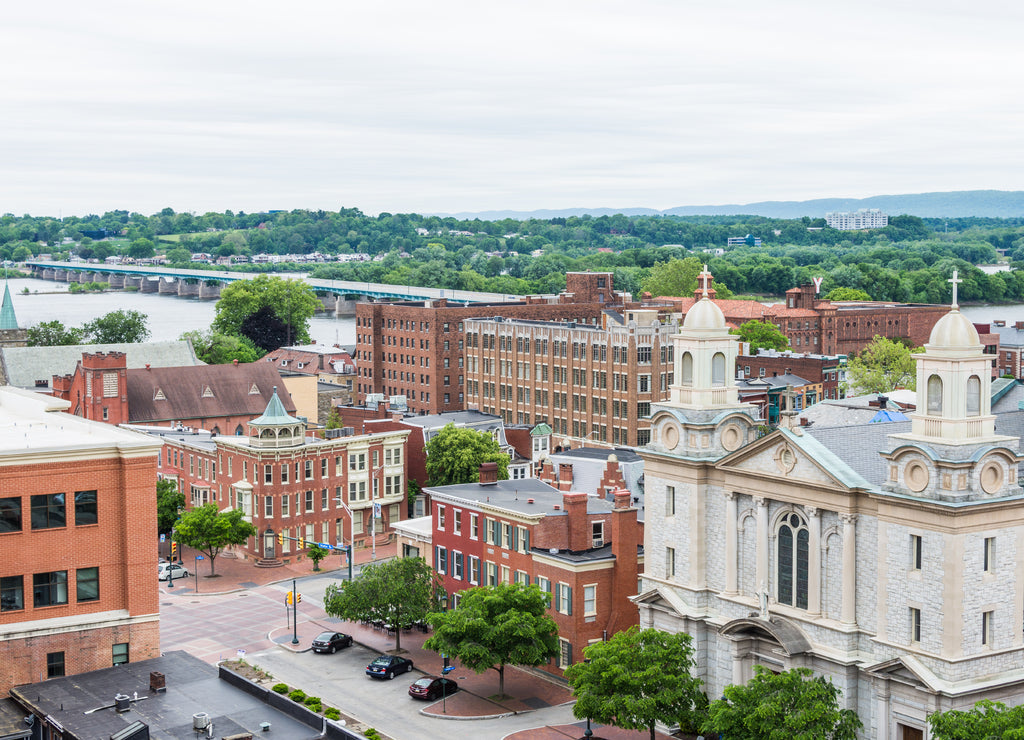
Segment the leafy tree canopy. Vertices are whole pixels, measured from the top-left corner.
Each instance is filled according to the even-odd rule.
[[[876,335],[872,341],[856,356],[849,359],[847,373],[851,390],[857,394],[886,393],[898,388],[916,390],[916,368],[911,349],[902,342]]]
[[[179,511],[185,507],[185,498],[183,493],[179,491],[175,481],[168,479],[157,480],[156,490],[157,504],[157,515],[158,533],[167,534],[171,532],[179,516]]]
[[[396,638],[396,650],[401,650],[401,631],[427,619],[429,614],[438,607],[441,590],[440,579],[423,558],[398,558],[364,565],[357,579],[327,586],[324,599],[324,610],[328,615],[351,621],[370,621],[383,623],[395,631]]]
[[[931,737],[935,740],[986,740],[998,738],[1002,740],[1024,740],[1024,704],[1009,708],[1002,703],[986,700],[977,703],[972,710],[954,710],[930,715],[928,719],[931,730]]]
[[[509,455],[501,452],[500,445],[490,434],[448,423],[442,430],[429,440],[426,446],[426,470],[428,477],[428,486],[439,486],[479,481],[479,466],[485,462],[495,462],[498,466],[498,480],[504,480],[508,478]]]
[[[565,674],[576,698],[573,713],[578,718],[589,718],[626,729],[648,729],[654,740],[656,722],[695,729],[700,726],[708,702],[701,689],[701,681],[690,674],[695,664],[690,635],[683,633],[675,634],[635,626],[616,634],[606,641],[589,645],[584,651],[587,662],[575,663],[567,668]]]
[[[204,553],[210,561],[211,575],[215,575],[215,559],[227,546],[244,544],[248,538],[257,535],[256,527],[244,520],[242,509],[232,509],[220,512],[216,503],[211,503],[185,511],[175,526],[174,541]]]
[[[855,740],[861,723],[855,711],[838,708],[839,690],[824,676],[815,676],[809,668],[796,668],[776,674],[757,664],[754,677],[744,686],[726,686],[723,698],[710,703],[704,732],[713,732],[733,740]]]
[[[733,330],[732,333],[739,335],[741,341],[750,343],[750,353],[755,355],[758,349],[766,349],[783,350],[789,347],[788,339],[774,323],[757,320],[751,320],[741,324],[737,330]]]
[[[60,346],[80,344],[84,343],[84,333],[81,328],[67,327],[61,322],[56,320],[42,322],[27,329],[27,346]]]
[[[656,262],[650,270],[649,274],[642,282],[642,289],[654,296],[692,296],[697,287],[697,278],[703,268],[703,263],[696,257],[691,256],[681,259],[672,258],[665,262]],[[712,280],[712,286],[716,292],[716,298],[727,299],[733,297],[733,293],[728,288]]]
[[[837,287],[829,291],[825,296],[825,300],[832,301],[870,301],[871,297],[866,291],[857,288]]]
[[[127,309],[122,309],[110,312],[84,324],[83,331],[92,343],[99,344],[130,343],[137,343],[147,341],[151,333],[147,325],[147,315],[140,311]]]
[[[190,340],[198,358],[208,364],[227,364],[236,360],[241,363],[256,362],[265,352],[246,337],[240,337],[232,336],[213,331],[205,331],[193,330],[182,333],[179,340]]]
[[[492,668],[499,673],[499,694],[504,696],[504,669],[507,664],[533,666],[539,665],[558,654],[557,626],[548,613],[549,596],[536,585],[525,586],[517,583],[473,588],[463,591],[456,609],[428,614],[427,619],[435,633],[424,643],[425,647],[458,659],[465,666],[479,674]]]
[[[309,343],[308,322],[321,305],[311,287],[303,281],[268,275],[259,275],[252,279],[233,282],[224,288],[216,305],[216,314],[212,327],[215,331],[233,336],[248,335],[258,345],[266,349],[275,349],[283,343]],[[263,332],[260,336],[263,341],[269,340],[270,316],[284,326],[285,341],[270,347],[245,332],[246,321],[258,314],[262,319],[249,324],[249,331],[254,332],[261,326]]]

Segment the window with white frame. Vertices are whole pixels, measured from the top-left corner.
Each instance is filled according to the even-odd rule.
[[[511,584],[511,570],[509,566],[504,566],[504,564],[501,568],[501,583],[506,584]]]
[[[273,518],[274,514],[274,500],[272,496],[266,495],[268,496],[264,496],[264,516],[267,518]]]
[[[314,511],[314,492],[311,490],[307,490],[305,493],[305,512],[310,513]]]
[[[516,542],[515,542],[517,551],[521,553],[525,553],[529,550],[530,544],[529,531],[527,527],[523,526],[517,526],[516,529]]]
[[[463,580],[463,553],[456,551],[452,551],[452,577],[458,580]]]
[[[322,458],[320,461],[320,472],[321,478],[328,478],[328,462],[327,458]]]
[[[559,582],[556,587],[555,600],[555,608],[557,612],[566,615],[572,615],[572,588],[567,584],[563,582]]]
[[[435,569],[438,574],[446,575],[448,568],[448,558],[447,549],[442,546],[436,546],[435,553]]]
[[[321,510],[324,511],[328,510],[329,506],[329,496],[327,488],[322,488],[320,498]]]
[[[281,516],[286,517],[290,516],[290,497],[286,494],[281,496]]]
[[[444,531],[446,523],[446,506],[439,504],[437,506],[437,526],[438,530]]]
[[[349,467],[350,471],[364,471],[366,468],[366,455],[364,451],[363,453],[353,453],[349,455]]]
[[[596,548],[604,546],[604,521],[596,521],[592,523],[592,547]]]
[[[571,643],[565,639],[559,638],[559,648],[558,667],[563,669],[569,667],[572,663],[572,650]]]
[[[273,483],[273,466],[269,464],[264,464],[264,483],[269,484]]]
[[[478,539],[479,519],[478,514],[474,513],[470,513],[470,538],[474,540]]]
[[[480,581],[480,559],[476,556],[469,556],[469,580],[472,585],[479,585]]]
[[[289,466],[287,463],[281,466],[281,483],[283,484],[289,482]]]
[[[313,460],[305,460],[304,463],[304,468],[305,480],[310,480],[314,478],[314,465]]]
[[[363,533],[364,529],[363,520],[363,510],[358,510],[353,512],[352,513],[352,530],[354,534]]]
[[[809,577],[809,530],[802,517],[795,513],[790,513],[783,517],[776,530],[777,574],[777,602],[802,609],[808,609]]]
[[[462,513],[461,509],[453,509],[452,515],[453,533],[456,534],[461,534],[462,520]]]
[[[595,616],[597,612],[596,604],[597,592],[597,584],[584,585],[584,616]]]

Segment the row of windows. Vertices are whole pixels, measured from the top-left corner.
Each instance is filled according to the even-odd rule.
[[[56,678],[66,676],[66,663],[65,654],[63,651],[47,653],[47,678]],[[112,666],[124,665],[129,663],[129,643],[117,643],[112,645]]]
[[[69,600],[68,579],[68,570],[32,574],[32,607],[37,608],[67,604]],[[21,575],[0,577],[0,611],[17,611],[25,608],[25,577]],[[99,567],[78,568],[75,572],[75,585],[76,601],[80,603],[98,601],[100,593],[99,584]]]
[[[63,493],[30,495],[29,518],[31,529],[36,530],[65,527],[68,522],[68,509],[72,508],[74,515],[74,525],[79,526],[98,524],[98,514],[97,491],[75,491],[70,507],[67,501],[67,495]],[[0,497],[0,533],[23,531],[23,497]]]
[[[996,571],[996,537],[987,537],[982,539],[982,571],[986,574],[993,575]],[[909,546],[910,558],[909,567],[911,571],[921,571],[924,565],[923,561],[924,549],[922,536],[911,534]]]
[[[504,336],[496,337],[492,334],[481,334],[472,332],[467,335],[467,346],[473,348],[481,346],[485,349],[495,349],[497,343],[498,351],[511,351],[515,348],[516,352],[544,356],[549,355],[549,340],[545,338],[532,339],[532,350],[530,337],[516,336],[514,345],[512,336]],[[559,358],[587,359],[587,346],[591,348],[591,359],[598,362],[607,361],[607,345],[571,342],[571,355],[569,348],[570,343],[566,340],[550,339],[551,357]],[[653,350],[651,346],[638,346],[635,353],[636,361],[641,364],[648,364],[652,362]],[[628,348],[624,346],[612,346],[612,363],[629,363]],[[673,362],[673,345],[667,344],[660,347],[660,358],[662,363]]]

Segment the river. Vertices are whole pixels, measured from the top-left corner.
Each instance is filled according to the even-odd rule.
[[[100,293],[70,293],[66,283],[30,278],[16,278],[8,281],[19,325],[26,328],[47,321],[57,320],[67,326],[79,326],[109,312],[121,309],[137,310],[147,315],[151,341],[177,340],[183,332],[191,330],[208,330],[215,316],[215,300],[178,297],[153,293],[111,291]],[[318,343],[350,345],[355,343],[355,318],[351,317],[334,318],[332,314],[322,313],[310,319],[310,336]]]

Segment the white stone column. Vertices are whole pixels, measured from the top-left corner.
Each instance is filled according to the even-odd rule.
[[[804,510],[808,517],[809,540],[808,585],[808,610],[810,615],[821,615],[821,535],[820,510],[815,507],[805,507]]]
[[[725,494],[726,502],[726,552],[725,565],[726,569],[725,580],[725,593],[735,595],[738,591],[737,581],[738,561],[738,520],[738,505],[736,493],[728,490]]]
[[[769,559],[768,511],[767,500],[763,497],[755,497],[754,500],[757,506],[756,523],[757,531],[756,554],[755,587],[758,592],[769,589],[768,569]]]
[[[857,516],[853,514],[839,514],[843,526],[842,557],[842,589],[841,622],[850,625],[856,624],[856,525]]]

